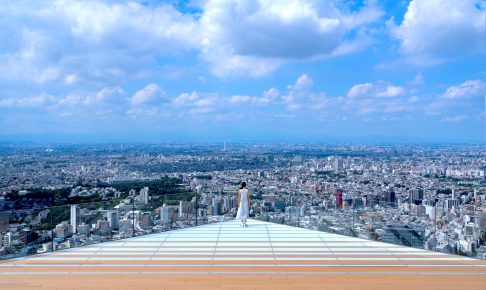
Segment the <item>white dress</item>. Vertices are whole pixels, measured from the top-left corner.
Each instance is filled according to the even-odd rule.
[[[237,220],[241,220],[242,221],[247,219],[249,215],[248,193],[248,189],[240,189],[239,191],[240,197],[240,201],[236,217]]]

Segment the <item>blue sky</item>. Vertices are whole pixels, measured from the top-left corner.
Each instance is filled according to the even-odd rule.
[[[77,141],[273,141],[458,142],[485,142],[485,2],[477,0],[348,1],[340,0],[282,0],[278,1],[248,0],[167,1],[79,1],[75,0],[33,1],[2,1],[0,8],[0,139]]]

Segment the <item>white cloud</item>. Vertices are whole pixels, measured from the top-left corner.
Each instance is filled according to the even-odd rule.
[[[379,89],[376,93],[377,98],[378,97],[394,97],[402,95],[406,92],[405,91],[403,87],[388,85],[385,89],[380,91]]]
[[[259,76],[268,74],[284,63],[294,60],[307,59],[332,55],[335,50],[343,44],[354,39],[346,34],[355,28],[364,26],[380,18],[383,13],[374,5],[369,5],[356,12],[347,14],[339,10],[333,1],[327,0],[306,1],[300,0],[264,1],[252,0],[207,0],[203,6],[203,12],[200,21],[203,36],[202,47],[202,58],[209,63],[211,72],[218,76],[226,76],[232,74]],[[341,48],[342,53],[347,50]]]
[[[483,81],[479,80],[468,80],[457,86],[452,86],[447,89],[445,93],[442,94],[442,97],[446,99],[452,99],[450,100],[472,98],[482,96],[485,94],[485,85]]]
[[[114,104],[124,101],[122,97],[125,93],[122,88],[118,87],[106,87],[96,92],[85,93],[81,92],[73,92],[69,94],[65,97],[58,100],[56,105],[59,106],[80,106],[78,105],[88,106],[111,103]]]
[[[375,84],[371,83],[364,83],[355,85],[349,90],[347,95],[349,98],[366,97],[381,97],[388,98],[400,96],[405,94],[405,89],[400,86],[387,85],[381,82]]]
[[[465,115],[453,115],[455,116],[450,116],[445,118],[440,121],[444,122],[459,122],[463,121],[467,119],[467,116]]]
[[[352,86],[347,93],[347,98],[344,98],[342,107],[351,112],[356,112],[360,114],[393,114],[413,111],[417,109],[413,104],[418,101],[418,97],[405,98],[407,92],[404,87],[393,85],[382,81],[378,81],[374,83],[363,83]],[[386,116],[387,120],[391,120],[389,116]]]
[[[394,36],[401,41],[401,46],[404,52],[411,55],[445,53],[454,51],[459,52],[469,51],[478,52],[483,52],[484,48],[485,18],[484,11],[485,5],[482,0],[412,0],[409,4],[407,11],[400,25],[396,27],[392,25],[391,29]]]
[[[314,82],[313,81],[307,74],[304,74],[300,76],[299,77],[295,83],[296,84],[290,85],[288,86],[290,90],[304,90],[309,88],[313,86]]]
[[[172,100],[172,104],[174,104],[176,106],[185,106],[190,105],[194,103],[198,100],[199,100],[199,96],[197,92],[194,91],[190,94],[186,93],[182,93],[174,99]]]
[[[231,104],[248,103],[252,102],[252,99],[256,97],[239,95],[235,95],[230,97],[229,101]]]
[[[78,75],[76,74],[69,74],[64,77],[64,83],[67,85],[71,85],[75,84],[80,81],[78,80],[80,79]]]
[[[87,105],[97,104],[107,102],[118,102],[122,99],[120,98],[124,93],[124,91],[119,87],[105,87],[95,94],[88,94],[85,99],[83,103]]]
[[[361,83],[363,84],[358,84],[353,86],[348,92],[348,97],[353,98],[365,95],[375,86],[371,83]]]
[[[148,107],[146,108],[137,107],[133,108],[129,108],[125,113],[129,118],[134,119],[141,119],[139,118],[148,119],[153,119],[159,117],[164,117],[166,118],[170,116],[170,114],[162,112],[156,107]]]
[[[287,94],[283,95],[282,98],[283,103],[285,104],[288,110],[313,109],[321,109],[324,107],[329,105],[330,100],[323,92],[317,93],[310,91],[314,83],[312,79],[307,74],[303,74],[297,79],[295,83],[287,86]]]
[[[425,79],[422,73],[419,72],[414,78],[414,79],[409,82],[412,85],[420,85],[424,83],[425,81]]]
[[[182,14],[169,4],[154,5],[144,5],[134,2],[58,0],[54,1],[18,1],[1,4],[0,9],[0,62],[0,80],[33,82],[40,83],[52,82],[64,78],[65,84],[71,84],[76,80],[85,80],[94,79],[108,82],[115,77],[123,77],[139,74],[152,64],[156,55],[176,54],[190,51],[198,46],[200,41],[197,22],[192,14]]]
[[[219,97],[212,95],[202,94],[194,91],[191,93],[182,93],[173,99],[172,99],[171,103],[174,107],[174,109],[182,109],[181,114],[184,115],[188,114],[194,116],[198,114],[203,114],[211,112],[220,107],[223,106],[223,100]]]
[[[197,53],[208,66],[209,71],[218,76],[237,75],[262,76],[270,73],[282,65],[294,61],[348,54],[371,44],[367,27],[381,18],[383,12],[372,0],[355,12],[344,8],[344,4],[331,0],[289,0],[275,1],[253,0],[209,0],[200,2],[201,13],[184,13],[177,10],[172,3],[163,1],[153,5],[145,5],[136,1],[101,1],[58,0],[54,1],[15,1],[0,5],[0,64],[0,80],[45,84],[62,80],[67,86],[83,82],[94,82],[113,86],[126,79],[157,73],[161,68],[154,66],[160,56]],[[172,78],[177,74],[169,74]]]
[[[275,101],[280,95],[280,94],[279,90],[273,87],[263,93],[263,97],[260,99],[260,103],[266,104]]]
[[[44,93],[41,94],[36,96],[35,96],[20,98],[10,98],[0,99],[0,107],[7,108],[12,108],[16,107],[19,108],[23,108],[38,107],[47,105],[52,103],[56,101],[54,97]]]
[[[263,92],[263,94],[261,97],[242,95],[234,95],[229,98],[229,103],[232,104],[237,104],[244,103],[262,105],[266,105],[272,103],[277,100],[280,95],[280,92],[275,88],[273,87],[268,90]]]
[[[165,93],[157,84],[153,83],[151,83],[142,89],[136,92],[130,99],[130,103],[133,105],[138,105],[157,102],[157,101],[161,101],[161,99],[165,94]]]

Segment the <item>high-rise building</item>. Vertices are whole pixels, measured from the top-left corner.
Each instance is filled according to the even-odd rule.
[[[124,234],[127,235],[131,235],[133,232],[133,220],[131,219],[124,219],[119,221],[119,232]]]
[[[477,221],[478,227],[480,231],[485,231],[486,229],[486,213],[484,212],[480,212],[482,213],[479,213]]]
[[[428,214],[429,219],[432,220],[436,220],[436,207],[431,205],[426,205],[425,208],[425,212],[427,216]]]
[[[12,244],[12,233],[8,232],[10,233],[6,233],[3,237],[2,242],[4,248],[10,248]]]
[[[78,205],[71,205],[70,216],[71,227],[71,231],[74,235],[77,231],[77,227],[80,223],[80,209],[76,206]]]
[[[145,187],[140,190],[140,199],[144,204],[148,204],[149,202],[149,188],[147,187]]]
[[[109,213],[108,211],[107,218],[110,225],[111,230],[118,230],[119,228],[119,215],[118,211],[110,211]]]
[[[69,236],[71,232],[71,227],[67,222],[63,222],[55,226],[56,237],[59,238],[65,238]]]
[[[8,232],[9,230],[9,213],[7,212],[0,212],[0,232]]]
[[[167,223],[171,222],[172,218],[172,208],[166,207],[165,203],[161,208],[160,206],[161,222],[163,223]]]
[[[0,211],[3,211],[5,206],[5,198],[1,197],[0,198]]]
[[[89,226],[83,223],[79,225],[78,225],[77,229],[78,233],[78,235],[87,236],[88,236],[88,235],[90,231]]]
[[[418,205],[422,203],[422,201],[424,198],[424,193],[423,189],[411,189],[409,192],[409,203]]]
[[[423,228],[415,227],[411,227],[399,225],[387,226],[382,236],[382,241],[386,243],[401,245],[418,248],[424,248],[425,235],[425,231]]]
[[[217,198],[213,198],[213,203],[212,201],[213,207],[213,215],[218,215],[222,214],[222,205],[220,199]]]
[[[446,208],[449,210],[453,208],[455,208],[459,207],[460,204],[460,200],[458,199],[447,199],[446,202]]]
[[[392,190],[390,191],[388,191],[385,196],[385,200],[388,205],[396,203],[396,195],[394,191]]]
[[[336,208],[342,208],[343,202],[343,194],[342,189],[341,191],[340,189],[336,191]]]
[[[334,170],[335,172],[339,172],[343,170],[343,161],[338,157],[336,157],[334,161]]]
[[[20,232],[20,239],[23,243],[27,245],[30,243],[34,242],[38,237],[37,233],[34,230],[26,228]]]
[[[302,155],[296,155],[292,160],[292,162],[291,160],[292,165],[302,165],[304,161],[304,159]]]
[[[145,229],[148,229],[152,227],[153,225],[152,216],[150,212],[144,212],[140,214],[140,226]]]
[[[105,220],[98,220],[96,225],[97,233],[102,236],[107,236],[111,234],[110,224],[109,221]]]
[[[193,213],[194,211],[194,204],[191,202],[180,201],[179,206],[179,217],[185,217]]]

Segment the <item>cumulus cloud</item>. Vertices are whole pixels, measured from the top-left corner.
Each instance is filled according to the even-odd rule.
[[[194,91],[190,93],[185,92],[172,99],[171,103],[175,109],[182,109],[181,115],[185,115],[188,114],[194,117],[201,114],[205,114],[213,111],[219,107],[224,106],[222,98],[209,94],[202,94],[198,92]]]
[[[93,79],[106,81],[112,78],[138,74],[155,61],[153,56],[160,55],[175,54],[193,49],[199,44],[196,21],[192,15],[179,12],[170,4],[151,6],[143,5],[136,2],[116,2],[64,0],[54,1],[18,1],[5,3],[0,6],[0,61],[0,79],[11,81],[22,81],[44,83],[58,80],[64,78],[64,82],[69,85],[81,80]]]
[[[348,92],[348,97],[352,98],[362,96],[367,94],[374,86],[372,83],[361,83],[363,84],[358,84],[353,86]]]
[[[403,87],[388,85],[384,90],[378,91],[377,91],[376,95],[379,97],[395,97],[401,95],[402,95],[406,92],[405,91]]]
[[[272,88],[268,90],[263,92],[262,96],[256,96],[238,95],[234,95],[229,98],[229,103],[232,104],[239,104],[244,103],[248,104],[265,105],[270,104],[277,100],[279,98],[280,94],[280,93],[276,88],[272,87]]]
[[[113,85],[115,81],[154,72],[149,69],[157,60],[157,56],[176,55],[195,52],[208,64],[209,71],[218,76],[226,76],[234,74],[257,76],[269,74],[282,65],[289,62],[350,53],[371,44],[367,36],[367,26],[379,20],[384,13],[372,0],[358,10],[350,11],[334,0],[316,0],[312,1],[296,0],[269,1],[257,0],[211,0],[200,2],[201,14],[185,13],[177,10],[173,4],[161,2],[156,5],[146,5],[137,2],[61,0],[51,1],[18,1],[6,3],[0,7],[0,63],[0,79],[40,83],[46,83],[61,80],[67,85],[92,81]]]
[[[78,106],[80,105],[87,106],[105,104],[120,104],[123,100],[122,96],[126,93],[120,87],[106,87],[96,92],[91,92],[87,93],[81,92],[73,92],[69,94],[65,97],[58,99],[56,105],[59,106]]]
[[[314,83],[313,79],[308,76],[307,74],[303,74],[297,79],[295,83],[287,86],[287,93],[281,97],[288,110],[311,109],[320,109],[326,106],[330,103],[330,99],[326,96],[324,92],[313,92],[311,89]]]
[[[45,93],[35,96],[19,98],[8,98],[0,99],[0,108],[25,108],[38,107],[48,105],[54,103],[56,99],[52,96]]]
[[[182,93],[178,96],[172,100],[172,104],[173,104],[176,106],[185,106],[193,104],[198,100],[199,100],[199,96],[197,92],[193,91],[192,93]]]
[[[447,89],[445,93],[442,94],[442,97],[446,99],[454,100],[472,98],[482,96],[485,94],[485,85],[483,81],[479,80],[468,80],[457,86],[452,86]]]
[[[397,26],[392,25],[392,34],[401,42],[401,46],[404,52],[411,55],[446,53],[459,51],[484,52],[484,40],[485,26],[484,17],[485,5],[483,0],[412,0],[409,5],[402,22]]]
[[[355,85],[348,91],[347,95],[349,98],[366,97],[379,97],[390,98],[400,96],[405,94],[405,89],[400,86],[387,85],[381,82],[375,84],[371,83],[364,83]]]
[[[413,105],[420,99],[416,96],[406,98],[407,92],[403,86],[397,86],[382,81],[378,81],[374,83],[363,83],[352,86],[347,93],[347,97],[343,102],[343,107],[350,111],[354,111],[360,114],[372,114],[381,113],[390,114],[402,112],[411,112],[417,107]],[[387,120],[391,120],[389,116],[386,116]]]
[[[149,103],[160,102],[165,94],[165,93],[157,84],[153,83],[146,85],[143,89],[142,89],[136,92],[130,99],[130,103],[133,105],[140,105]]]
[[[352,14],[346,14],[338,9],[334,1],[328,0],[314,1],[292,0],[273,1],[245,0],[210,0],[205,2],[200,22],[203,36],[202,45],[202,58],[209,63],[210,69],[215,75],[224,76],[231,74],[238,74],[260,76],[271,72],[284,63],[294,60],[307,59],[332,55],[335,50],[349,38],[347,34],[357,26],[364,25],[381,18],[382,12],[372,4]]]

